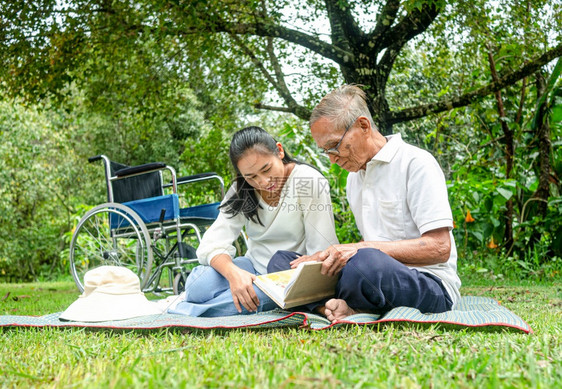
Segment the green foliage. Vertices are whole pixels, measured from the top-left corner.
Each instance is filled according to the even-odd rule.
[[[560,1],[535,0],[524,2],[509,0],[500,5],[486,0],[464,1],[411,0],[396,2],[347,1],[328,12],[324,2],[268,1],[262,2],[186,1],[145,0],[130,2],[39,0],[35,1],[0,1],[0,87],[4,101],[0,107],[2,143],[0,147],[0,235],[0,269],[8,279],[30,279],[66,271],[66,251],[73,226],[84,210],[105,200],[101,165],[88,165],[85,158],[102,153],[129,166],[159,160],[176,167],[180,176],[214,170],[229,182],[232,174],[227,157],[230,134],[250,123],[260,125],[276,135],[295,156],[318,167],[330,179],[338,236],[343,243],[360,239],[345,198],[346,173],[317,153],[306,123],[278,115],[257,115],[254,104],[308,109],[315,105],[324,93],[346,80],[356,82],[378,73],[371,68],[373,59],[384,60],[384,50],[377,56],[354,55],[367,36],[342,36],[340,23],[328,28],[338,12],[346,9],[366,33],[376,26],[383,6],[395,4],[398,17],[436,6],[440,12],[424,34],[413,37],[387,64],[392,70],[388,80],[378,76],[365,88],[391,112],[444,99],[450,99],[490,83],[489,53],[502,77],[558,43],[562,25]],[[551,73],[546,93],[538,97],[533,76],[501,90],[506,113],[501,119],[494,99],[483,99],[466,109],[460,109],[394,126],[406,139],[434,153],[448,176],[459,251],[467,260],[478,262],[477,253],[494,254],[512,263],[528,264],[533,268],[555,264],[561,253],[560,178],[562,174],[562,95],[558,66],[541,69]],[[546,107],[552,142],[549,199],[535,200],[540,173],[540,151],[535,122],[540,107]],[[513,134],[515,149],[513,170],[506,169],[504,123]],[[205,186],[189,191],[188,204],[211,200],[213,188]],[[506,247],[503,239],[508,221],[513,223],[514,246]],[[514,202],[512,220],[506,220],[508,200]],[[25,103],[11,103],[7,96],[20,96]],[[346,54],[337,60],[326,54],[335,51]],[[262,30],[275,27],[271,37],[262,36]],[[396,27],[388,18],[383,30]],[[466,223],[468,210],[476,221]],[[546,201],[546,215],[538,207]]]
[[[135,165],[160,160],[174,166],[178,166],[181,153],[190,143],[189,139],[207,126],[199,111],[194,97],[186,89],[179,88],[172,95],[162,97],[162,101],[154,113],[140,111],[127,105],[120,109],[108,109],[103,112],[92,112],[78,95],[72,102],[74,107],[72,111],[59,110],[46,104],[39,109],[12,102],[0,102],[0,183],[0,233],[3,237],[0,247],[0,278],[8,280],[28,280],[46,277],[55,277],[68,271],[68,250],[73,228],[87,209],[105,201],[106,192],[103,169],[99,164],[89,165],[86,158],[98,154],[107,154],[111,159],[130,165]],[[212,160],[208,148],[206,161]]]
[[[479,123],[489,130],[476,139],[465,138],[467,142],[451,149],[459,152],[450,166],[452,179],[449,183],[449,192],[456,225],[455,234],[460,254],[470,261],[480,263],[479,254],[488,259],[497,256],[502,259],[504,271],[495,269],[498,274],[516,270],[525,276],[556,277],[560,268],[560,259],[562,255],[560,240],[562,221],[560,207],[562,196],[559,178],[560,154],[558,146],[561,142],[560,119],[553,115],[548,119],[551,130],[551,139],[554,149],[551,155],[550,196],[547,200],[536,197],[540,173],[538,162],[540,145],[534,131],[534,111],[528,111],[529,117],[522,127],[510,122],[515,132],[515,153],[512,179],[505,177],[505,161],[495,144],[501,135],[492,123],[496,120],[492,111],[489,117],[478,114]],[[513,245],[505,246],[506,209],[508,199],[513,202],[514,212],[512,216],[513,232]],[[559,103],[552,99],[552,112],[556,112]],[[541,202],[546,204],[546,214],[539,212]],[[492,260],[482,268],[495,268],[494,261]],[[457,132],[457,139],[462,142],[462,138]]]
[[[211,129],[206,133],[195,139],[191,139],[186,143],[184,152],[180,156],[182,163],[181,175],[189,175],[209,171],[213,171],[226,178],[228,183],[228,178],[234,172],[231,168],[228,153],[230,145],[230,135],[219,127],[216,127]]]
[[[113,160],[130,165],[144,164],[148,161],[161,161],[176,167],[187,144],[208,126],[200,110],[200,104],[192,93],[185,88],[177,87],[175,91],[170,90],[168,94],[160,96],[160,100],[157,105],[149,107],[138,107],[132,102],[121,102],[118,96],[112,98],[113,103],[93,110],[91,105],[78,96],[75,100],[75,106],[66,119],[74,121],[73,126],[72,140],[83,155],[90,156],[98,154],[105,154]]]
[[[458,175],[454,182],[449,185],[450,202],[454,205],[454,219],[457,226],[457,233],[458,243],[462,243],[465,253],[469,246],[475,249],[481,249],[494,242],[502,242],[505,224],[501,220],[506,203],[514,194],[517,183],[513,180],[496,180],[474,174],[462,179]]]
[[[562,255],[558,237],[561,233],[558,206],[561,197],[559,147],[561,140],[559,106],[561,101],[557,97],[560,93],[560,64],[548,69],[551,73],[544,93],[538,97],[537,82],[538,76],[533,76],[500,91],[505,117],[500,117],[496,101],[490,99],[473,104],[468,109],[451,111],[433,118],[425,118],[399,128],[407,140],[429,150],[437,157],[449,180],[449,191],[456,227],[454,231],[461,261],[482,264],[482,260],[492,262],[483,269],[494,267],[492,258],[497,257],[497,263],[504,263],[504,275],[510,266],[528,277],[550,267],[559,268],[558,260]],[[437,41],[421,41],[415,49],[398,59],[393,74],[391,101],[401,107],[435,96],[455,95],[460,88],[476,89],[490,78],[489,54],[493,58],[496,69],[500,75],[517,68],[519,59],[532,57],[538,48],[527,43],[532,39],[548,44],[550,37],[546,32],[550,28],[559,29],[560,20],[543,19],[535,13],[542,7],[545,14],[551,11],[550,4],[558,11],[560,4],[535,2],[527,9],[522,3],[508,2],[507,7],[500,12],[484,2],[466,2],[462,8],[448,8],[448,17],[437,20],[430,29],[437,34]],[[537,193],[541,171],[541,159],[544,152],[544,140],[539,138],[538,128],[535,124],[541,103],[547,104],[546,121],[550,128],[552,147],[550,151],[549,198],[539,199]],[[513,165],[507,170],[507,135],[512,135],[514,148]],[[513,243],[509,245],[505,235],[508,223],[513,227]],[[458,18],[464,21],[453,28],[446,27],[449,22]],[[508,200],[512,203],[513,213],[508,220]],[[545,215],[541,213],[539,204],[547,204]]]
[[[35,111],[16,104],[0,103],[0,189],[0,232],[2,236],[0,248],[0,278],[11,280],[28,280],[35,279],[41,274],[49,274],[61,272],[64,266],[58,259],[58,252],[64,248],[65,243],[60,236],[72,227],[73,203],[75,196],[80,190],[84,177],[79,175],[74,165],[75,156],[67,141],[65,134],[46,117]]]

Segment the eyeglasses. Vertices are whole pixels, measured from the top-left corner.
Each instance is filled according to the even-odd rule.
[[[343,134],[338,143],[334,147],[327,149],[322,149],[322,152],[328,155],[338,156],[340,153],[338,149],[339,149],[345,136],[349,130],[354,124],[357,120],[359,118],[356,118],[347,126]]]

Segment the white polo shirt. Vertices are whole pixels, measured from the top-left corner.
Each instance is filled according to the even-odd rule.
[[[350,173],[347,180],[347,197],[359,230],[365,241],[391,241],[420,238],[423,233],[436,229],[446,227],[451,231],[453,227],[452,211],[449,204],[444,174],[434,157],[426,151],[406,143],[402,139],[400,134],[387,136],[388,141],[366,166],[366,170]],[[459,290],[461,282],[457,274],[457,252],[453,235],[450,231],[451,245],[451,253],[447,262],[426,266],[409,266],[420,271],[430,273],[441,279],[454,304],[461,298]]]

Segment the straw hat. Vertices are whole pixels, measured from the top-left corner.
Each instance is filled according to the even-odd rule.
[[[127,319],[136,317],[163,313],[162,309],[155,303],[148,301],[140,289],[140,282],[138,276],[125,267],[111,266],[101,266],[87,272],[84,277],[84,293],[61,314],[60,319],[65,320],[89,322],[95,322]]]

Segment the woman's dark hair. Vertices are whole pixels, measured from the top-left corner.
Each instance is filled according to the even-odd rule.
[[[234,134],[231,143],[229,153],[230,159],[236,174],[235,180],[236,184],[236,192],[226,201],[220,207],[225,208],[226,212],[234,216],[242,212],[244,216],[254,222],[257,222],[263,225],[259,218],[258,211],[260,207],[258,198],[255,190],[244,178],[238,168],[238,163],[246,152],[251,149],[255,149],[273,155],[278,155],[279,151],[277,147],[277,142],[272,136],[260,127],[253,126],[242,129]],[[291,157],[289,153],[285,150],[282,160],[283,164],[294,163],[300,163]]]

